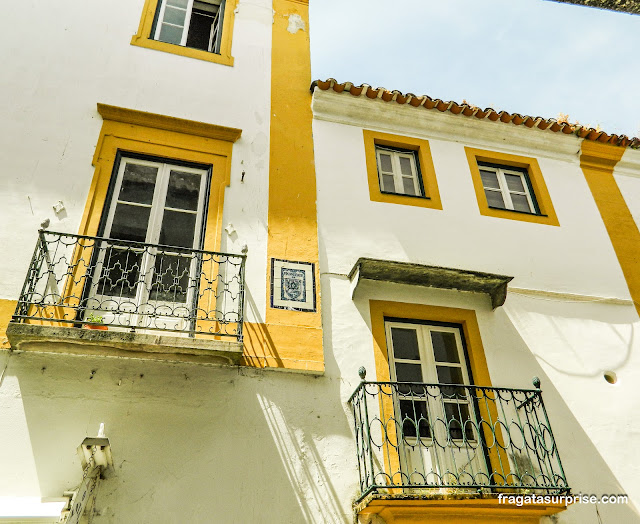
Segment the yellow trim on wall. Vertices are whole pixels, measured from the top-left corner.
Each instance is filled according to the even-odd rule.
[[[264,323],[253,325],[253,334],[245,334],[245,345],[254,354],[246,360],[258,364],[294,370],[324,371],[318,257],[318,244],[315,173],[312,132],[311,96],[308,89],[311,79],[310,60],[308,3],[292,0],[273,0],[274,20],[272,31],[270,153],[266,297],[267,309]],[[271,266],[273,258],[314,263],[316,284],[316,312],[305,312],[271,308],[270,292]],[[292,32],[288,31],[290,18],[297,15],[304,21],[304,28]]]
[[[623,156],[625,148],[583,140],[581,147],[580,164],[607,231],[627,284],[631,297],[640,316],[640,231],[615,180],[613,173],[616,165]]]
[[[464,147],[472,177],[473,184],[481,215],[555,226],[560,226],[543,176],[537,161],[535,158]],[[509,210],[495,209],[488,206],[487,200],[477,162],[485,162],[526,169],[532,189],[540,211],[540,215],[516,212]]]
[[[227,0],[225,6],[219,54],[211,53],[206,51],[158,41],[151,38],[152,27],[159,0],[145,0],[138,31],[132,38],[131,45],[147,48],[229,66],[233,66],[235,60],[231,55],[231,50],[235,12],[238,0]]]
[[[6,329],[16,309],[17,305],[17,301],[13,300],[5,299],[0,299],[0,349],[6,349],[10,347],[7,338],[6,333]]]
[[[423,207],[442,210],[442,206],[434,167],[428,140],[420,139],[368,130],[363,130],[367,175],[370,199],[372,201]],[[377,145],[416,151],[418,156],[419,169],[425,194],[424,197],[381,193],[375,147]]]

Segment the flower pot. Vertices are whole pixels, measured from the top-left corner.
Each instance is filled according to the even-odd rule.
[[[108,326],[103,324],[84,324],[84,326],[83,327],[87,329],[100,330],[108,330]]]

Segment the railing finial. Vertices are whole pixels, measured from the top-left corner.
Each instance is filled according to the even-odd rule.
[[[536,376],[534,376],[532,380],[532,381],[534,388],[539,389],[540,389],[541,382],[539,378]]]
[[[358,373],[362,381],[365,381],[366,375],[366,368],[363,366],[361,366],[358,371]]]

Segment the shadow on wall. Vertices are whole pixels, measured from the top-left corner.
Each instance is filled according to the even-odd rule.
[[[255,522],[273,523],[346,524],[352,520],[351,503],[357,484],[357,467],[351,434],[335,380],[241,368],[216,368],[193,365],[22,353],[13,357],[7,372],[20,387],[16,395],[11,392],[12,409],[23,409],[30,442],[16,443],[20,447],[30,447],[38,483],[30,492],[45,497],[58,497],[81,481],[81,469],[75,450],[85,436],[94,435],[102,421],[112,445],[116,474],[101,483],[93,522],[244,524]],[[10,475],[22,465],[12,463],[1,475]]]
[[[632,307],[614,306],[610,304],[574,303],[543,298],[524,297],[511,294],[505,307],[496,311],[496,324],[503,335],[500,348],[484,348],[498,366],[490,369],[494,386],[519,384],[535,375],[540,376],[543,397],[568,481],[574,494],[629,494],[629,503],[624,505],[576,504],[558,516],[558,523],[599,524],[610,522],[640,523],[640,513],[631,499],[638,496],[637,448],[629,443],[629,437],[640,432],[640,423],[629,419],[630,413],[638,413],[640,402],[636,393],[622,391],[604,381],[602,370],[622,370],[628,367],[630,361],[638,358],[634,348],[637,339],[633,323],[638,318]]]

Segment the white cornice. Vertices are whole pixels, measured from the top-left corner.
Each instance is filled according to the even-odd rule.
[[[356,97],[349,94],[316,89],[313,96],[312,108],[315,119],[412,136],[458,142],[477,147],[540,157],[546,157],[573,163],[579,163],[580,147],[582,140],[574,135],[568,135],[486,120],[481,120],[459,115],[398,104],[381,100]]]

